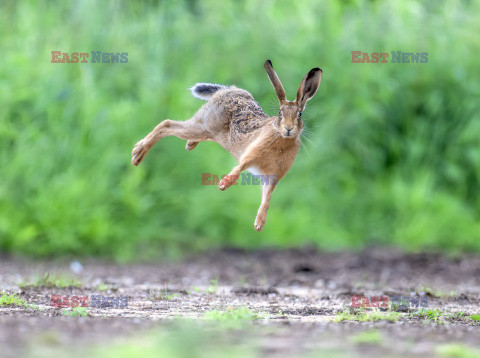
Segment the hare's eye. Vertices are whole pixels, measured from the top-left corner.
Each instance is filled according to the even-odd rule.
[[[302,112],[299,112],[299,118],[301,118],[302,114]]]
[[[279,116],[281,116],[281,110],[279,108]]]

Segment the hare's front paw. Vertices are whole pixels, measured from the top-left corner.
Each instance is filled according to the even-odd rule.
[[[262,215],[263,216],[257,216],[255,221],[254,226],[256,231],[260,232],[262,231],[264,226],[266,222],[266,216]]]
[[[227,189],[236,182],[239,177],[239,175],[236,175],[230,174],[223,177],[218,184],[218,188],[223,191]]]
[[[195,149],[199,142],[194,141],[192,140],[188,140],[186,144],[186,149],[189,151],[193,150],[194,149]]]
[[[151,148],[147,143],[145,139],[143,139],[138,142],[135,145],[132,151],[132,164],[136,166],[138,166],[143,160],[150,149]]]

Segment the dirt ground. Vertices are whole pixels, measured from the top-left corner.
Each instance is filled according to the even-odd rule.
[[[407,254],[391,249],[371,249],[355,253],[328,253],[309,248],[304,249],[247,251],[235,249],[214,250],[174,263],[119,265],[90,261],[83,262],[79,273],[72,273],[71,262],[34,262],[30,260],[0,257],[0,292],[16,293],[35,308],[13,307],[0,308],[0,349],[3,356],[20,356],[48,343],[60,346],[79,347],[110,344],[116,340],[134,336],[166,324],[174,318],[183,317],[203,322],[206,313],[212,311],[232,311],[243,306],[259,313],[261,319],[253,320],[262,356],[283,357],[299,356],[311,352],[334,350],[349,356],[443,356],[438,348],[448,344],[461,345],[475,350],[480,348],[480,322],[470,319],[471,315],[480,314],[480,256],[466,255],[450,258],[437,254]],[[393,309],[401,314],[398,321],[382,320],[374,322],[334,322],[341,312],[357,312],[350,307],[353,295],[392,297],[396,295],[409,296],[411,292],[424,293],[430,310],[442,312],[437,321],[413,314],[417,309],[403,305]],[[90,297],[87,317],[69,317],[63,307],[52,307],[52,295]],[[35,282],[35,277],[47,273],[74,276],[82,282],[81,287],[53,288],[31,286],[18,286],[20,282]],[[127,297],[128,307],[91,307],[91,295]],[[381,342],[363,344],[351,338],[371,329],[380,332]]]

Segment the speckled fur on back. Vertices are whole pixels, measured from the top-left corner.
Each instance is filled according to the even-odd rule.
[[[186,150],[192,150],[202,141],[215,141],[232,154],[240,163],[218,183],[219,190],[226,190],[236,181],[243,170],[248,170],[257,175],[262,175],[271,181],[262,180],[262,202],[258,211],[254,226],[257,231],[261,231],[264,226],[271,196],[279,180],[283,178],[292,166],[300,147],[300,136],[304,126],[301,116],[307,102],[316,92],[321,82],[322,72],[318,67],[308,72],[300,84],[295,102],[286,100],[284,89],[269,60],[266,61],[265,68],[276,93],[280,104],[279,115],[271,117],[267,115],[249,92],[236,87],[205,83],[199,83],[190,88],[195,97],[208,101],[188,121],[173,121],[168,119],[160,123],[143,139],[136,144],[132,152],[132,162],[135,166],[141,163],[152,146],[163,137],[172,135],[187,140]]]
[[[217,106],[222,112],[221,117],[228,126],[230,136],[228,138],[230,143],[238,142],[245,138],[245,136],[259,129],[267,123],[272,118],[264,113],[260,105],[256,102],[251,94],[245,90],[236,88],[229,88],[217,92],[211,99],[208,104],[210,106]]]

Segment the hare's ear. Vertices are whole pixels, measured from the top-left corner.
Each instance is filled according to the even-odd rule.
[[[281,106],[286,100],[286,96],[285,91],[281,83],[281,82],[273,68],[272,64],[270,60],[267,60],[264,66],[267,72],[269,78],[276,92],[278,98]]]
[[[314,68],[307,73],[307,74],[303,79],[298,89],[297,93],[296,102],[299,107],[303,110],[308,100],[310,100],[315,94],[320,84],[322,76],[322,70],[319,68]]]

